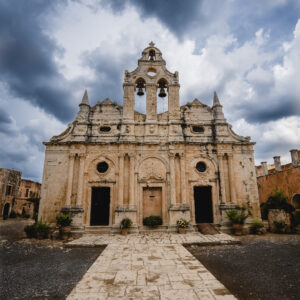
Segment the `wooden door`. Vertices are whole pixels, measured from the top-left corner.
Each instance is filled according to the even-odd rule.
[[[143,189],[143,218],[150,216],[158,216],[162,217],[162,188],[160,187],[148,187]]]
[[[91,214],[90,225],[100,225],[104,226],[109,225],[110,205],[110,188],[108,187],[93,187],[92,190]]]

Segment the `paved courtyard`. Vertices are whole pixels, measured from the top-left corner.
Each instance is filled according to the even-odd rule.
[[[211,273],[181,245],[185,243],[204,244],[228,244],[236,242],[234,238],[224,234],[205,236],[199,233],[188,233],[184,235],[168,233],[150,233],[148,234],[131,234],[127,236],[115,235],[87,235],[68,244],[69,247],[84,246],[91,247],[109,244],[75,287],[67,298],[68,300],[79,299],[150,299],[236,299]]]

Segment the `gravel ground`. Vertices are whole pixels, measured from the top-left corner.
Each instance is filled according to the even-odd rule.
[[[63,247],[63,243],[59,241],[27,239],[22,239],[23,235],[22,231],[24,226],[29,221],[17,220],[0,221],[0,299],[65,299],[66,297],[99,255],[103,251],[104,247],[91,249],[68,249]]]
[[[300,299],[300,235],[282,235],[268,234],[264,236],[247,236],[241,237],[242,245],[220,246],[211,247],[191,246],[186,247],[198,260],[240,300],[260,299],[277,300]]]

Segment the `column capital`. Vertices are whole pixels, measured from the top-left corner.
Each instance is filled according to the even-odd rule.
[[[123,158],[125,157],[125,153],[120,153],[119,152],[118,157]]]
[[[168,155],[170,158],[175,158],[175,153],[173,152],[169,152]]]
[[[134,158],[135,157],[135,153],[133,152],[129,152],[128,155],[130,158]]]

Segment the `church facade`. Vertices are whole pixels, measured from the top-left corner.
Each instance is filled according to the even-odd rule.
[[[225,211],[237,205],[249,205],[256,216],[260,216],[258,195],[253,153],[253,144],[248,137],[241,137],[234,133],[224,116],[218,96],[214,92],[212,108],[196,99],[182,106],[179,103],[179,81],[178,72],[172,73],[166,69],[166,64],[159,49],[152,42],[143,51],[136,69],[131,72],[125,71],[123,85],[124,97],[122,106],[107,99],[90,107],[87,91],[85,91],[77,116],[64,132],[44,143],[46,147],[40,204],[39,219],[52,223],[60,212],[70,212],[73,217],[73,228],[80,230],[105,229],[112,232],[118,229],[123,218],[128,217],[133,221],[133,229],[143,230],[143,218],[152,215],[162,216],[163,228],[171,231],[176,229],[176,221],[181,218],[189,220],[193,226],[198,223],[213,223],[224,227],[226,223]],[[146,114],[135,111],[135,100],[146,94]],[[168,104],[168,111],[157,114],[157,97],[163,97]]]

